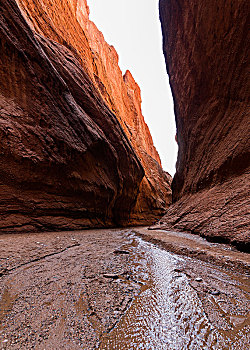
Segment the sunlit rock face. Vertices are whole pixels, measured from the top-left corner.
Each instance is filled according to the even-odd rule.
[[[249,218],[247,212],[249,208],[249,162],[250,158],[249,117],[247,106],[249,101],[248,58],[248,1],[234,1],[214,0],[208,1],[160,0],[160,14],[164,41],[163,45],[174,98],[177,127],[177,139],[179,150],[176,174],[173,181],[173,198],[175,203],[164,218],[162,227],[190,230],[214,239],[231,241],[243,248],[249,246]]]
[[[164,212],[170,201],[170,176],[162,170],[158,154],[153,145],[152,139],[141,113],[140,90],[128,71],[123,77],[118,65],[118,57],[115,49],[107,44],[102,35],[88,17],[90,13],[85,0],[10,0],[0,2],[0,34],[1,44],[0,67],[0,137],[1,141],[0,156],[0,232],[7,232],[74,229],[89,227],[151,223]]]

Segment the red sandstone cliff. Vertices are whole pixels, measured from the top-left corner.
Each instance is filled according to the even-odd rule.
[[[163,46],[174,99],[179,149],[176,174],[173,181],[173,194],[174,204],[163,219],[161,227],[192,231],[213,239],[229,241],[244,249],[249,246],[250,238],[249,198],[250,122],[248,109],[249,99],[248,59],[249,55],[248,48],[249,39],[248,22],[249,4],[247,0],[237,1],[211,0],[207,1],[189,0],[160,0],[160,12],[164,41]]]
[[[73,229],[96,226],[122,225],[144,223],[151,223],[164,212],[170,201],[171,192],[170,185],[171,178],[162,170],[158,154],[154,147],[150,133],[141,113],[140,89],[128,71],[123,77],[118,65],[118,57],[113,47],[109,46],[93,23],[89,21],[86,0],[11,0],[7,2],[0,0],[0,34],[1,44],[0,67],[0,211],[0,232]]]

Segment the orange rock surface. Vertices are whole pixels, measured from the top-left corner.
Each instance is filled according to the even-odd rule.
[[[153,144],[151,135],[142,115],[140,89],[128,71],[123,76],[118,64],[118,56],[114,48],[106,43],[102,34],[89,19],[89,10],[85,0],[12,0],[1,4],[1,21],[0,32],[2,45],[0,102],[1,106],[0,132],[2,141],[0,171],[2,175],[0,182],[0,211],[1,215],[0,228],[2,232],[43,230],[74,229],[85,227],[152,223],[164,213],[171,200],[171,176],[162,170],[159,156]]]
[[[175,111],[177,126],[177,137],[179,148],[176,173],[172,183],[174,204],[163,219],[160,227],[178,230],[186,230],[198,233],[213,240],[233,243],[242,249],[249,250],[250,238],[249,200],[250,162],[249,74],[249,1],[201,0],[160,0],[160,15],[163,32],[163,47],[175,104]]]

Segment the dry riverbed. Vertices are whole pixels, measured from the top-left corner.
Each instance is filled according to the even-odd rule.
[[[68,349],[167,350],[250,349],[249,293],[249,255],[238,252],[229,246],[209,243],[196,236],[159,231],[149,231],[143,228],[130,229],[96,230],[56,233],[5,235],[0,236],[0,349],[47,349]]]

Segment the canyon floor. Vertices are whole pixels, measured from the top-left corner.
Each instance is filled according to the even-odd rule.
[[[46,349],[76,349],[159,350],[250,349],[249,283],[249,270],[250,260],[248,254],[239,252],[230,246],[212,243],[193,235],[162,231],[150,231],[145,228],[127,228],[53,233],[0,235],[1,254],[0,259],[0,349]]]

